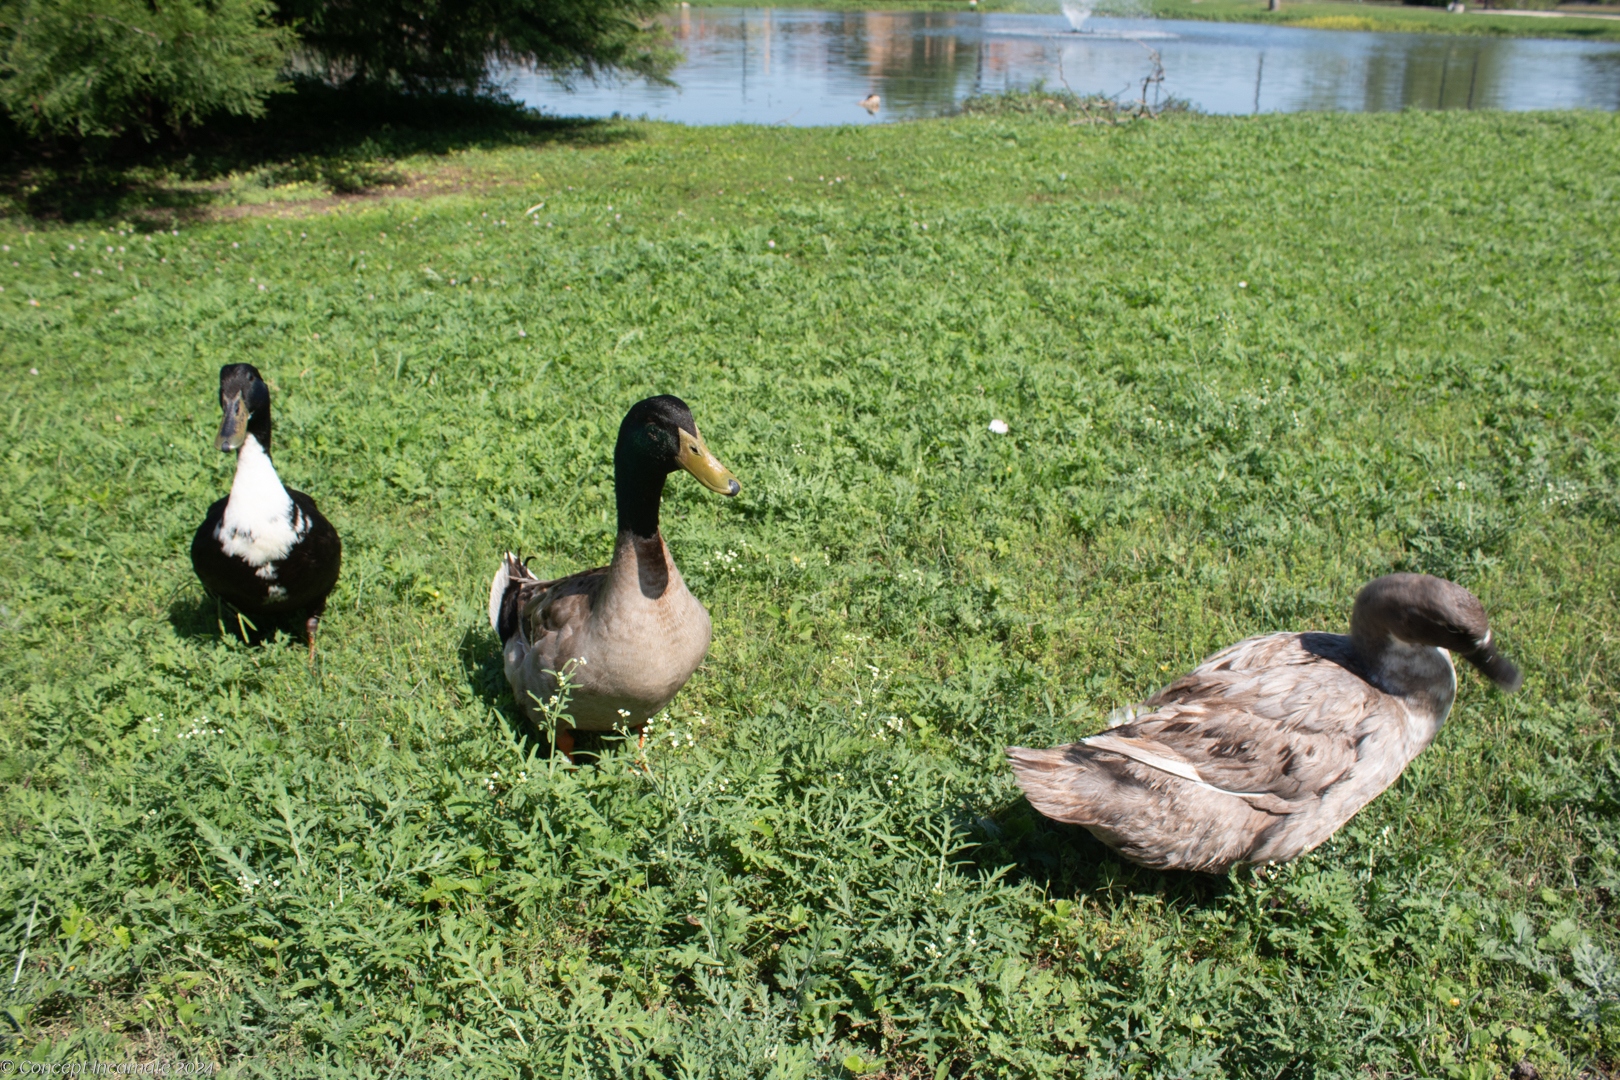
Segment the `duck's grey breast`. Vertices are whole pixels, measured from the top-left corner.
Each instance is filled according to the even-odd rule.
[[[706,610],[677,577],[660,598],[602,605],[576,647],[582,662],[578,676],[579,689],[572,711],[576,725],[587,730],[606,730],[618,726],[638,727],[667,704],[684,685],[704,659],[712,637],[712,623]]]

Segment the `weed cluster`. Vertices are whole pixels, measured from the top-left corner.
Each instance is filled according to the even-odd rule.
[[[1186,113],[1191,109],[1184,100],[1172,98],[1150,103],[1145,96],[1140,101],[1126,101],[1101,95],[1080,95],[1068,90],[1055,90],[1038,84],[1029,90],[971,96],[963,100],[955,111],[962,115],[1039,117],[1064,120],[1071,124],[1118,123],[1139,119],[1151,119],[1163,113]]]

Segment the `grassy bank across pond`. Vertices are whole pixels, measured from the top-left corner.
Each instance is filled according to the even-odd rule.
[[[1526,1059],[1545,1077],[1604,1076],[1620,1065],[1619,463],[1620,117],[1486,113],[1192,117],[1081,126],[1046,108],[860,128],[699,128],[619,122],[403,155],[393,195],[183,206],[70,222],[0,221],[0,634],[0,1057],[213,1061],[238,1076],[929,1077],[1500,1075]],[[1289,865],[1217,878],[1144,872],[1029,811],[1004,764],[1003,747],[1072,741],[1228,642],[1279,628],[1340,630],[1360,584],[1394,568],[1442,573],[1480,594],[1526,688],[1507,698],[1464,670],[1451,722],[1399,781],[1320,850]],[[655,391],[681,394],[744,491],[729,502],[673,477],[663,523],[677,562],[715,618],[714,648],[641,751],[610,743],[578,770],[544,758],[519,734],[483,609],[491,572],[509,547],[546,575],[601,562],[612,541],[611,441],[627,404]],[[192,529],[230,481],[230,460],[212,449],[219,365],[255,362],[275,387],[277,465],[344,533],[345,563],[312,670],[296,641],[251,649],[222,636],[185,556]]]
[[[1565,38],[1600,41],[1620,41],[1619,6],[1609,13],[1601,9],[1575,9],[1549,18],[1472,10],[1456,16],[1442,8],[1360,0],[1284,0],[1281,11],[1271,12],[1267,0],[1152,0],[1133,14],[1149,13],[1158,18],[1257,23],[1335,30],[1426,33],[1503,37]],[[903,11],[977,11],[986,13],[1057,14],[1060,9],[1056,0],[983,0],[971,9],[964,0],[825,0],[751,5],[732,0],[694,0],[693,7],[727,7],[756,6],[864,12]],[[1097,14],[1108,15],[1106,3]]]
[[[1474,10],[1453,14],[1440,7],[1364,2],[1360,0],[1284,0],[1280,11],[1272,12],[1266,0],[1152,0],[1153,15],[1163,18],[1248,22],[1332,30],[1399,32],[1499,37],[1573,38],[1597,41],[1620,41],[1620,17],[1620,6],[1611,13],[1581,11],[1542,16]]]

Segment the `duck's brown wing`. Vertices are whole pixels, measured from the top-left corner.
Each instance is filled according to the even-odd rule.
[[[1221,652],[1144,702],[1133,719],[1084,741],[1085,746],[1106,750],[1246,798],[1254,807],[1277,813],[1319,796],[1344,776],[1357,760],[1357,747],[1383,695],[1355,672],[1347,639],[1325,634],[1278,634],[1248,640]]]
[[[523,601],[522,614],[532,642],[545,633],[557,631],[571,625],[582,625],[588,618],[595,599],[606,582],[609,568],[604,566],[581,571],[561,578],[535,583]]]
[[[588,616],[591,605],[606,579],[608,567],[598,567],[556,579],[539,580],[516,555],[508,553],[504,558],[491,586],[490,620],[501,641],[506,642],[522,628],[531,644],[545,634]]]

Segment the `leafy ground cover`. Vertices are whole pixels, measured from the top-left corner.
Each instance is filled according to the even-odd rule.
[[[240,216],[0,223],[0,423],[0,961],[4,1053],[57,1060],[206,1058],[239,1075],[650,1077],[1497,1076],[1526,1058],[1544,1076],[1609,1074],[1620,1056],[1620,757],[1616,745],[1620,468],[1615,171],[1620,118],[1593,114],[1300,115],[1076,124],[1049,106],[863,129],[697,129],[627,123],[395,162],[418,181],[450,177],[450,194],[274,205]],[[1328,844],[1291,865],[1216,878],[1144,872],[1028,810],[1003,764],[1002,747],[1073,740],[1226,642],[1274,628],[1341,628],[1358,585],[1397,567],[1447,574],[1481,594],[1527,685],[1507,698],[1465,675],[1451,723],[1404,777]],[[672,481],[664,528],[717,629],[711,655],[642,748],[605,742],[594,765],[565,769],[515,726],[482,608],[496,558],[513,546],[549,573],[599,561],[612,539],[611,440],[626,404],[652,391],[682,394],[744,490],[731,502]],[[222,634],[186,562],[190,531],[229,481],[230,460],[211,449],[217,367],[247,359],[275,386],[279,466],[344,532],[346,562],[312,671],[296,641],[249,648]]]

